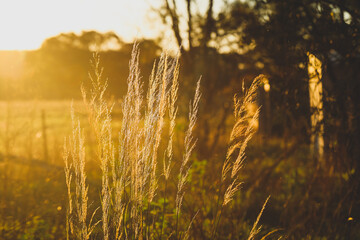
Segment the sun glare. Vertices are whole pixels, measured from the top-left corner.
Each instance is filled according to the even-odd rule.
[[[113,31],[125,41],[130,41],[135,38],[148,37],[155,37],[158,32],[156,25],[161,25],[154,22],[154,16],[149,11],[150,7],[158,6],[159,1],[137,0],[138,1],[118,0],[104,0],[100,1],[92,0],[79,0],[75,1],[69,0],[56,1],[40,0],[13,0],[11,1],[1,1],[0,6],[0,30],[1,34],[0,43],[0,50],[29,50],[39,48],[45,39],[56,35],[62,32],[72,32],[79,33],[84,30],[93,30],[101,32]]]

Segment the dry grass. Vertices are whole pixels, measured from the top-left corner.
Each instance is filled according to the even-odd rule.
[[[197,141],[193,134],[197,118],[201,96],[200,87],[200,78],[197,83],[194,98],[189,105],[189,123],[185,134],[183,159],[174,159],[173,148],[173,141],[177,115],[177,108],[176,104],[178,96],[179,56],[171,57],[166,53],[162,54],[158,62],[154,64],[145,98],[139,67],[139,50],[137,42],[133,49],[129,67],[128,88],[122,104],[122,124],[117,143],[112,135],[111,115],[113,106],[105,97],[107,81],[103,79],[99,55],[95,54],[92,62],[94,71],[90,76],[93,88],[88,92],[82,88],[83,98],[88,110],[90,123],[97,141],[97,156],[102,172],[101,209],[102,213],[101,222],[103,235],[103,239],[169,239],[188,239],[191,235],[191,223],[196,220],[196,213],[185,227],[180,222],[182,205],[186,190],[191,162],[191,157]],[[239,172],[245,159],[245,150],[248,143],[255,131],[253,127],[259,116],[259,108],[254,115],[247,112],[247,106],[255,101],[256,92],[262,78],[260,75],[253,83],[242,99],[235,97],[235,108],[234,113],[236,122],[231,133],[229,148],[222,168],[221,183],[218,190],[218,209],[213,222],[212,239],[216,238],[217,227],[221,219],[222,209],[230,203],[240,188]],[[73,135],[66,141],[64,154],[66,183],[69,201],[67,219],[68,238],[88,239],[98,222],[92,225],[92,219],[87,223],[88,216],[87,212],[88,190],[86,181],[84,136],[81,129],[80,124],[72,113],[73,125]],[[163,176],[164,182],[162,216],[157,218],[161,225],[155,224],[155,220],[150,214],[152,205],[158,198],[159,179]],[[166,202],[169,198],[174,200],[174,212],[175,216],[172,231],[164,231],[165,215],[167,211]],[[167,186],[170,176],[178,175],[176,190],[176,195],[171,198],[167,196]],[[249,240],[260,230],[256,227],[265,206],[266,201],[250,234]],[[169,126],[168,131],[164,133],[165,125]],[[163,156],[163,161],[159,164],[158,159]],[[178,165],[180,169],[172,169]],[[160,147],[163,141],[164,149]]]
[[[92,225],[92,220],[95,213],[92,216],[89,223],[87,223],[88,201],[88,187],[86,181],[86,176],[85,167],[86,161],[85,157],[84,134],[80,126],[80,121],[75,118],[73,108],[72,110],[72,123],[73,133],[71,137],[65,142],[64,147],[65,175],[68,192],[69,205],[67,211],[67,223],[66,227],[67,231],[67,239],[70,239],[70,234],[76,236],[77,239],[87,240],[97,223]],[[71,183],[74,175],[75,195],[72,191]]]

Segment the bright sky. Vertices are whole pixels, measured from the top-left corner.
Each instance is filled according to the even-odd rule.
[[[95,30],[101,32],[113,31],[125,41],[130,41],[136,38],[148,37],[149,38],[157,36],[161,30],[162,25],[155,13],[148,11],[152,7],[160,7],[162,0],[0,0],[0,50],[27,50],[39,48],[45,39],[56,35],[62,32],[72,32],[79,33],[83,30]]]

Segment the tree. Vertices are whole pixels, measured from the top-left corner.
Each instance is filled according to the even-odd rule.
[[[198,129],[201,140],[199,146],[201,154],[205,157],[211,156],[216,150],[219,138],[224,132],[224,123],[229,115],[231,115],[231,103],[229,100],[236,91],[241,89],[241,76],[238,67],[238,55],[232,52],[224,53],[219,52],[216,46],[218,45],[217,36],[220,31],[220,27],[217,23],[217,17],[214,10],[214,0],[209,0],[205,5],[202,1],[188,0],[179,1],[173,0],[164,0],[163,6],[158,12],[164,22],[170,26],[180,50],[182,54],[183,74],[182,79],[185,86],[183,95],[183,101],[190,99],[190,89],[186,86],[192,86],[197,77],[202,75],[203,101],[201,118],[199,121],[202,128]],[[205,11],[198,10],[200,4],[204,4],[206,9]],[[229,88],[230,85],[237,85],[234,89]],[[185,12],[180,12],[182,8],[186,9]],[[212,116],[219,116],[217,119]]]
[[[104,68],[103,77],[109,78],[108,85],[109,83],[110,94],[119,97],[123,96],[126,92],[126,82],[128,71],[128,60],[131,54],[132,44],[122,42],[118,36],[111,32],[102,34],[94,31],[83,32],[79,35],[72,33],[63,33],[45,40],[40,49],[32,52],[28,52],[26,56],[26,65],[27,73],[24,80],[24,85],[28,86],[33,89],[34,96],[47,99],[76,98],[81,98],[79,91],[81,84],[91,84],[88,80],[88,72],[91,67],[89,61],[94,51],[99,51],[101,58],[101,63]],[[142,67],[145,75],[151,72],[153,60],[158,56],[160,48],[155,41],[143,39],[141,45],[142,55],[140,59]]]
[[[230,1],[226,3],[224,8],[214,14],[214,1],[208,1],[206,14],[195,13],[192,7],[197,1],[165,1],[163,14],[170,23],[175,36],[184,53],[184,61],[190,62],[189,71],[204,73],[205,97],[205,106],[219,108],[221,104],[215,100],[226,87],[236,87],[230,79],[250,75],[254,75],[260,72],[268,76],[271,87],[270,96],[272,107],[272,132],[276,135],[282,137],[286,146],[290,142],[289,137],[295,141],[295,146],[308,143],[311,135],[310,116],[314,109],[310,109],[309,98],[308,53],[314,54],[322,63],[324,93],[323,97],[325,142],[325,164],[319,167],[315,159],[309,159],[318,170],[314,170],[317,175],[305,185],[302,199],[307,209],[299,213],[295,207],[284,212],[285,225],[289,227],[289,234],[298,237],[312,226],[314,236],[324,234],[323,230],[336,234],[346,230],[345,223],[339,224],[349,213],[353,215],[359,214],[355,207],[349,209],[345,206],[358,206],[360,174],[360,100],[360,69],[360,2],[355,0],[314,0],[296,1],[268,0]],[[186,17],[181,17],[176,6],[180,3],[187,3]],[[205,111],[211,115],[205,122],[214,117],[215,109]],[[326,206],[316,206],[317,197],[321,199]],[[314,219],[304,220],[304,211],[311,215]],[[180,26],[187,26],[187,40]],[[323,218],[328,218],[326,227],[322,226]],[[350,176],[348,180],[342,179],[343,174]],[[331,191],[326,186],[333,183]],[[201,128],[206,130],[206,124],[202,124]],[[334,215],[332,208],[338,209]],[[226,71],[220,70],[226,65]],[[295,197],[294,205],[298,204]],[[209,64],[211,59],[213,64]]]
[[[120,49],[124,42],[113,32],[100,33],[95,31],[84,31],[79,35],[72,33],[62,33],[56,36],[46,39],[42,45],[42,49],[68,49],[72,48],[75,49],[79,49],[87,51],[99,51],[116,50]]]
[[[279,127],[272,126],[276,129],[285,129],[289,135],[298,137],[300,132],[307,133],[301,135],[308,139],[311,132],[309,125],[309,116],[313,110],[309,107],[308,98],[308,78],[307,69],[308,61],[307,54],[311,53],[321,60],[322,64],[324,94],[323,99],[324,104],[325,162],[318,171],[320,176],[314,178],[317,183],[317,187],[313,188],[310,182],[306,188],[307,196],[302,200],[309,203],[306,211],[312,214],[317,220],[305,221],[302,226],[298,224],[305,216],[293,210],[287,210],[284,218],[290,229],[291,235],[305,230],[312,224],[315,234],[323,234],[320,229],[326,229],[334,234],[346,229],[343,224],[338,224],[336,228],[326,227],[316,224],[327,217],[327,224],[338,223],[349,214],[358,215],[357,209],[347,207],[359,204],[355,201],[359,198],[358,184],[360,179],[359,147],[360,141],[360,101],[358,93],[360,89],[359,73],[360,55],[360,3],[356,1],[329,0],[285,1],[276,0],[270,1],[254,0],[247,5],[247,9],[255,18],[242,28],[238,28],[239,24],[232,24],[223,25],[230,31],[237,31],[237,35],[247,43],[254,42],[254,48],[246,54],[251,54],[255,61],[261,62],[264,66],[263,72],[269,76],[272,89],[271,94],[274,116],[285,116],[275,121]],[[239,23],[246,21],[241,15],[241,11],[235,9],[246,4],[237,3],[232,6],[230,19],[238,19]],[[324,207],[316,207],[313,203],[320,192]],[[345,173],[352,176],[347,180],[338,177]],[[334,185],[330,191],[327,187],[330,182]],[[337,209],[336,214],[332,213],[332,207]],[[291,228],[293,224],[297,224],[297,229]]]

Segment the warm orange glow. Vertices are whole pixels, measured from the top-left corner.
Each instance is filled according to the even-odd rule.
[[[269,83],[269,80],[266,78],[264,78],[263,81],[264,85],[263,86],[265,92],[269,92],[271,87]]]
[[[265,92],[269,92],[270,90],[270,84],[268,82],[264,84],[264,88]]]
[[[25,54],[24,52],[16,51],[3,51],[0,56],[0,79],[12,79],[14,80],[19,78],[23,74],[24,60]]]
[[[160,30],[158,26],[163,26],[154,19],[160,20],[154,16],[156,14],[149,11],[151,7],[159,7],[161,1],[138,0],[134,1],[122,0],[104,0],[100,1],[96,0],[56,0],[52,1],[44,0],[13,0],[0,2],[0,30],[1,34],[0,43],[0,50],[27,50],[39,48],[45,39],[63,32],[74,32],[79,33],[83,30],[95,30],[101,32],[113,31],[126,41],[130,41],[135,38],[150,37],[154,37],[158,35]]]
[[[308,53],[309,62],[308,63],[309,87],[310,107],[312,108],[313,112],[311,116],[311,123],[313,130],[313,132],[311,140],[313,144],[315,152],[321,160],[324,152],[324,143],[323,132],[324,127],[322,122],[324,117],[323,110],[323,102],[322,98],[323,92],[323,88],[321,78],[322,80],[322,63],[315,55]]]

